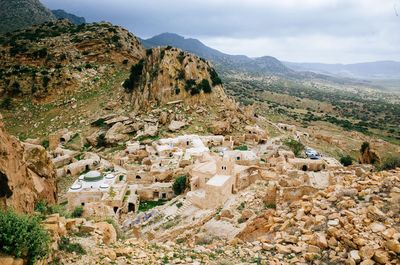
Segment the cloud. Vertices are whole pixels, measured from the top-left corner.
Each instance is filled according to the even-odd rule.
[[[185,36],[198,38],[210,45],[225,52],[254,56],[269,55],[276,56],[284,60],[332,62],[342,62],[380,60],[386,59],[399,60],[400,34],[400,18],[395,15],[393,5],[400,0],[245,0],[133,0],[42,0],[44,4],[53,9],[61,8],[85,17],[90,21],[108,21],[125,27],[140,37],[149,37],[164,32],[174,32]]]

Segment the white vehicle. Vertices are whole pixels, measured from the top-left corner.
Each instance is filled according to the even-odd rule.
[[[308,158],[318,160],[316,159],[320,159],[320,154],[315,150],[311,148],[307,148],[309,147],[305,148],[305,153]]]

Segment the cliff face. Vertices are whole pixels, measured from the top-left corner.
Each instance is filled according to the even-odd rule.
[[[55,16],[46,7],[41,4],[39,0],[0,0],[0,33],[4,33],[14,31],[20,29],[26,28],[30,26],[35,24],[39,24],[43,23],[47,21],[55,20]]]
[[[12,208],[19,212],[32,212],[37,202],[41,201],[45,201],[49,203],[56,203],[56,175],[54,167],[44,148],[43,147],[29,144],[24,144],[20,142],[14,137],[7,134],[1,121],[0,115],[0,208]]]
[[[182,100],[189,104],[193,103],[221,104],[219,103],[234,103],[226,95],[223,87],[216,72],[208,62],[196,56],[171,47],[160,47],[147,50],[147,55],[140,63],[136,70],[138,70],[137,80],[132,82],[130,90],[132,90],[131,99],[135,108],[149,108],[152,104],[159,105],[163,105],[172,101]]]

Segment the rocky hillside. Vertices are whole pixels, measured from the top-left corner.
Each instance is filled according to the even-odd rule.
[[[52,22],[13,33],[0,39],[0,97],[6,95],[13,97],[32,96],[36,98],[45,98],[53,94],[60,94],[86,87],[91,86],[106,74],[125,67],[129,64],[138,62],[144,55],[144,50],[135,36],[123,29],[109,24],[75,25],[66,20],[62,21]]]
[[[0,0],[0,34],[26,28],[36,24],[41,24],[48,21],[55,20],[55,16],[38,0]]]
[[[41,146],[20,142],[15,138],[9,135],[5,130],[0,116],[0,208],[12,208],[17,211],[22,212],[32,212],[36,204],[40,201],[44,201],[55,204],[57,192],[55,181],[56,177],[56,173],[52,163],[45,149]]]

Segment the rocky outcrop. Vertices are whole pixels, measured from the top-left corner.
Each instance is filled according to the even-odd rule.
[[[148,109],[154,104],[159,105],[164,105],[168,103],[183,100],[187,103],[192,105],[202,103],[221,105],[232,101],[226,95],[219,78],[212,66],[205,60],[193,55],[172,47],[158,47],[147,51],[147,56],[136,68],[132,68],[134,74],[129,83],[124,84],[125,89],[131,92],[130,97],[134,107],[138,110],[143,108]]]
[[[369,146],[369,144],[360,150],[361,154],[359,160],[360,163],[363,164],[379,164],[381,163],[381,159],[378,153]]]
[[[45,201],[49,203],[56,203],[56,173],[53,165],[45,150],[42,146],[21,143],[15,138],[7,134],[4,128],[0,118],[0,208],[12,208],[19,212],[32,212],[36,203],[40,201]]]

